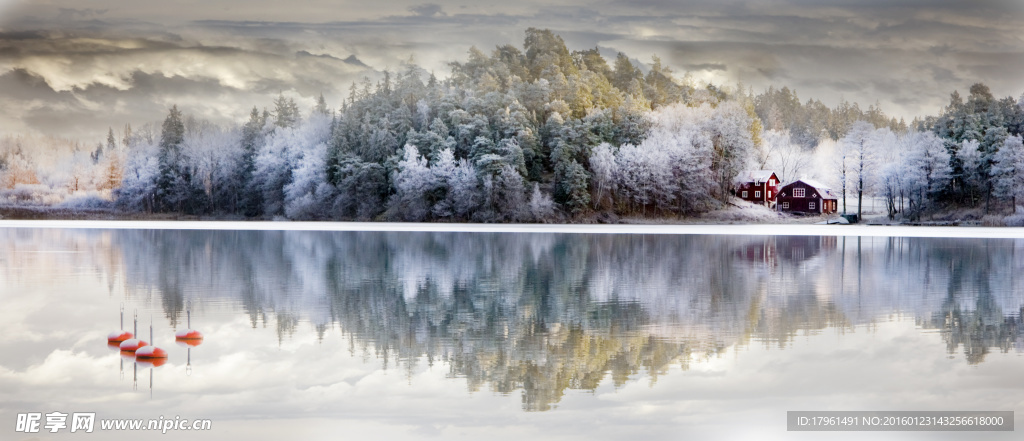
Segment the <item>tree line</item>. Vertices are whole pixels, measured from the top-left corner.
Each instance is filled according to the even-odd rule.
[[[410,62],[378,80],[353,83],[339,108],[331,108],[321,94],[314,107],[304,112],[294,100],[281,94],[269,108],[252,107],[249,119],[239,126],[220,126],[191,117],[173,105],[163,123],[125,129],[120,140],[110,128],[106,142],[90,150],[76,149],[74,165],[40,178],[19,148],[0,149],[0,176],[5,188],[65,187],[71,194],[83,188],[104,191],[120,210],[266,218],[505,222],[562,220],[601,213],[659,216],[691,215],[721,207],[731,197],[734,177],[745,168],[774,169],[785,182],[809,175],[830,184],[844,194],[885,196],[891,216],[914,216],[949,204],[970,205],[1015,200],[1024,169],[1016,152],[1022,123],[1022,103],[1011,98],[995,99],[983,84],[974,85],[966,102],[955,93],[941,115],[907,122],[886,116],[876,103],[865,110],[844,100],[832,109],[815,99],[802,103],[793,89],[770,87],[761,94],[712,84],[696,85],[688,75],[680,79],[656,57],[644,69],[622,52],[610,63],[595,49],[570,51],[552,31],[529,28],[522,47],[500,45],[488,54],[473,47],[464,61],[450,63],[451,74],[443,80]]]

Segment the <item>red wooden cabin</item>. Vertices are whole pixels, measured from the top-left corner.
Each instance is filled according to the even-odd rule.
[[[736,178],[737,188],[735,193],[737,197],[750,202],[763,204],[770,207],[775,204],[780,183],[778,178],[774,172],[769,170],[754,170],[741,172]]]
[[[777,210],[780,211],[804,214],[814,214],[833,213],[837,211],[838,199],[827,186],[810,180],[799,180],[782,187],[779,191],[777,202]]]

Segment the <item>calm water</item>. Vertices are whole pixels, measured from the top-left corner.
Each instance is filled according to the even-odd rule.
[[[0,229],[0,439],[88,438],[78,433],[15,434],[18,412],[96,412],[98,418],[209,418],[213,431],[141,435],[165,439],[682,439],[864,439],[864,433],[786,433],[786,410],[1015,410],[1017,428],[1024,427],[1024,240],[968,239],[355,232]],[[119,328],[120,305],[125,305],[127,329],[136,310],[144,338],[152,321],[156,343],[170,352],[168,364],[154,368],[139,365],[106,346],[105,335]],[[207,335],[202,345],[189,349],[173,342],[174,330],[185,329],[188,304],[192,308],[191,326]],[[869,434],[872,439],[964,439],[965,434],[892,432]],[[1019,434],[974,432],[970,439],[1016,439]],[[139,432],[103,432],[102,439],[138,439]]]

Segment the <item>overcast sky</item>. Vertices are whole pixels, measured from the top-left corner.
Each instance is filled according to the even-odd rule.
[[[336,108],[351,82],[411,59],[441,76],[448,75],[447,61],[462,61],[471,45],[488,51],[496,45],[511,43],[521,47],[526,27],[549,28],[563,37],[571,50],[598,47],[609,56],[621,51],[644,63],[655,54],[678,73],[690,72],[696,79],[732,85],[740,80],[758,93],[770,85],[793,87],[801,99],[818,98],[832,107],[842,98],[866,105],[879,102],[888,114],[908,118],[936,113],[954,89],[964,92],[975,82],[986,82],[998,97],[1020,97],[1024,89],[1024,2],[1017,0],[754,0],[672,0],[448,1],[344,1],[194,0],[170,2],[41,0],[25,1],[0,0],[0,134],[41,133],[95,140],[105,136],[107,128],[162,120],[172,103],[189,113],[218,122],[243,121],[252,106],[266,107],[282,92],[309,109],[321,91]]]

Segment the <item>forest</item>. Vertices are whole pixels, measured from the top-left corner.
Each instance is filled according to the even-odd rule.
[[[700,84],[665,67],[657,56],[645,64],[620,53],[610,63],[595,49],[569,50],[562,38],[548,30],[529,28],[522,47],[502,44],[488,53],[473,47],[464,61],[450,63],[450,74],[441,78],[411,63],[351,85],[348,96],[335,108],[321,96],[309,110],[283,94],[265,107],[253,106],[248,119],[233,125],[212,124],[172,105],[164,121],[107,130],[106,142],[90,147],[75,141],[42,136],[7,136],[0,140],[0,204],[10,205],[260,219],[485,222],[589,222],[608,216],[671,218],[694,216],[728,206],[737,174],[746,169],[773,169],[784,183],[806,177],[825,182],[844,198],[843,212],[860,212],[864,195],[884,199],[889,219],[913,220],[933,213],[965,207],[1010,214],[1006,222],[1014,222],[1018,196],[1024,189],[1024,96],[996,98],[983,83],[972,84],[966,97],[954,92],[940,114],[908,121],[887,116],[877,103],[866,108],[844,101],[831,108],[816,99],[801,100],[793,89],[771,87],[758,94],[742,85]]]

